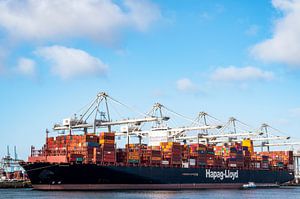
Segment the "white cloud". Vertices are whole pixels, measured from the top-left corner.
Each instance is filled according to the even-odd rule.
[[[53,73],[59,76],[63,79],[68,79],[76,76],[93,75],[103,75],[107,72],[108,66],[99,59],[95,57],[91,56],[91,55],[84,51],[79,49],[69,48],[62,46],[52,46],[48,47],[39,48],[36,52],[36,54],[39,55],[51,63],[51,69]]]
[[[261,42],[252,47],[251,52],[254,56],[262,60],[267,61],[283,63],[294,66],[300,67],[300,5],[300,1],[294,0],[273,0],[272,3],[275,8],[283,13],[283,17],[276,21],[272,37]]]
[[[186,78],[181,78],[183,79],[179,79],[176,83],[177,89],[178,90],[182,92],[196,92],[198,90],[197,87],[190,79]]]
[[[269,71],[264,71],[258,68],[249,66],[240,68],[233,66],[228,66],[230,67],[221,68],[217,68],[213,73],[210,78],[215,81],[241,81],[262,80],[272,80],[274,77],[273,73]]]
[[[20,58],[18,62],[18,64],[16,68],[15,69],[16,72],[23,75],[28,76],[34,76],[36,72],[36,65],[35,61],[27,58]]]
[[[0,1],[0,24],[10,35],[20,39],[38,40],[45,39],[77,37],[90,37],[102,41],[111,41],[123,30],[127,28],[133,28],[142,31],[147,30],[153,22],[160,18],[160,10],[156,5],[146,0],[125,0],[118,4],[111,0],[37,0],[28,0],[20,1],[10,0]]]

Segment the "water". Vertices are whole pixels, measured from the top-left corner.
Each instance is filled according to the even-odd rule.
[[[300,199],[300,187],[283,187],[285,188],[267,189],[237,190],[208,190],[186,191],[120,191],[110,192],[106,191],[92,192],[70,191],[59,191],[55,192],[49,191],[37,191],[29,189],[0,189],[0,199],[11,199],[15,198],[26,199],[65,199],[70,198],[75,199],[79,198],[112,199],[116,198],[129,199],[194,199],[198,199],[202,198],[207,199],[221,199],[225,198],[236,199],[270,199],[268,198],[277,199]]]

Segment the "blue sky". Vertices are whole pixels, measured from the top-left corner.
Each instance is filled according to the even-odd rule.
[[[287,0],[253,1],[189,0],[184,2],[167,0],[139,1],[135,0],[97,1],[52,1],[44,0],[36,2],[30,0],[22,1],[0,0],[0,73],[1,107],[0,155],[5,153],[6,145],[17,145],[20,157],[25,158],[29,153],[30,145],[40,146],[44,141],[44,130],[74,113],[87,103],[100,91],[105,91],[115,98],[144,112],[148,111],[154,102],[160,102],[170,108],[190,117],[195,117],[199,111],[205,111],[225,122],[232,115],[257,129],[263,121],[294,137],[298,136],[300,112],[300,33],[300,6],[298,1]]]

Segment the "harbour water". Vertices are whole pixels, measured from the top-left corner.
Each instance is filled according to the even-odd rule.
[[[215,198],[220,199],[224,198],[237,199],[266,199],[270,198],[275,199],[295,199],[300,198],[300,187],[282,187],[284,188],[268,189],[237,190],[204,190],[182,191],[117,191],[111,192],[105,191],[97,192],[61,191],[54,192],[46,191],[37,191],[29,189],[0,189],[0,199],[10,199],[14,198],[19,199],[65,199],[70,198],[75,199],[79,198],[112,199],[118,198],[127,199],[194,199],[200,199],[198,198],[213,199]]]

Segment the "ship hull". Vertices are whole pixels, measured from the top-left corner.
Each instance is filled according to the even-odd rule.
[[[107,190],[142,189],[147,190],[154,189],[158,190],[165,189],[227,189],[233,189],[240,188],[245,184],[252,182],[259,185],[278,185],[293,180],[293,174],[285,170],[280,171],[260,170],[232,169],[210,168],[181,168],[147,167],[110,166],[97,165],[93,164],[61,164],[39,163],[23,163],[22,166],[26,170],[34,189],[45,190]]]

